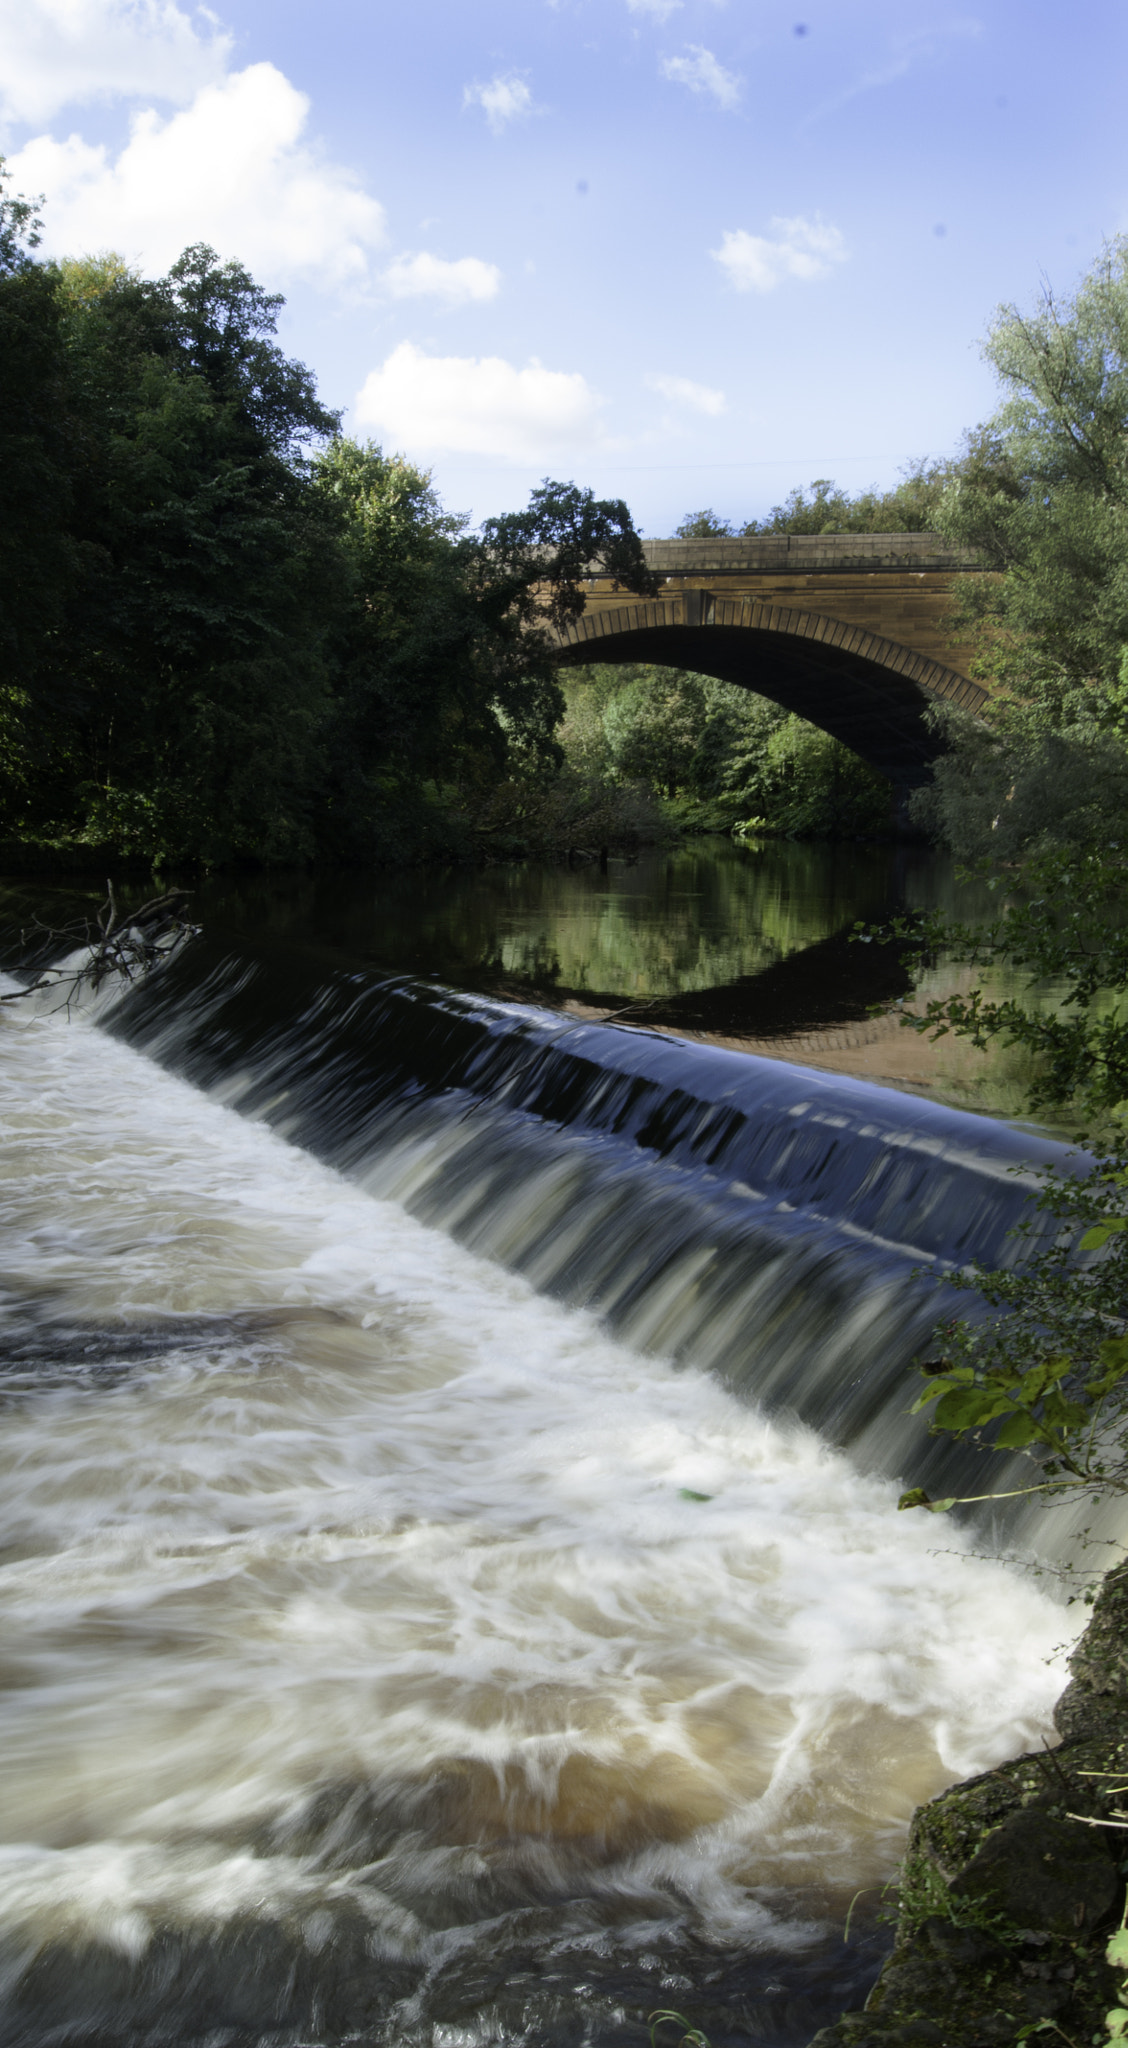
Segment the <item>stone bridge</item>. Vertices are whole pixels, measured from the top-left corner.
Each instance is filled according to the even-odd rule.
[[[760,536],[747,539],[645,542],[647,560],[661,587],[653,600],[638,599],[596,576],[585,583],[586,611],[560,638],[560,662],[570,664],[641,662],[687,669],[746,687],[794,711],[836,737],[890,778],[899,791],[921,783],[938,748],[924,716],[931,705],[948,702],[978,714],[987,702],[987,692],[968,675],[973,649],[949,623],[954,578],[979,571],[975,561],[927,532],[877,535]]]

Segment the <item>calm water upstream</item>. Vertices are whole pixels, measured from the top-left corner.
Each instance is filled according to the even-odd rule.
[[[886,1938],[873,1915],[916,1801],[1046,1733],[1074,1617],[955,1529],[894,1513],[898,1474],[931,1470],[908,1406],[906,1364],[930,1326],[947,1262],[1001,1255],[1049,1142],[910,1097],[637,1030],[631,1020],[759,1033],[861,1015],[894,964],[842,939],[852,921],[948,886],[920,855],[721,846],[624,868],[209,885],[196,899],[205,934],[142,986],[63,1015],[40,997],[0,1010],[3,1477],[0,1483],[0,2043],[77,2048],[645,2043],[650,2010],[674,2005],[716,2043],[798,2044],[866,1990]],[[17,885],[0,908],[9,923],[60,916],[69,892]],[[626,1013],[621,1023],[583,1021],[575,1006]],[[845,1907],[872,1886],[846,1946]]]

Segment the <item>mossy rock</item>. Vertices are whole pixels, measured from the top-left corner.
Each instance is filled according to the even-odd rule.
[[[865,2012],[846,2014],[833,2026],[821,2030],[810,2043],[810,2048],[942,2048],[944,2034],[937,2024],[924,2018],[902,2022],[883,2021],[880,2016]]]
[[[1119,1876],[1098,1830],[1090,1829],[1079,1820],[1051,1815],[1040,1803],[1014,1811],[986,1835],[968,1866],[953,1879],[949,1889],[952,1900],[973,1903],[985,1911],[997,1913],[1016,1927],[1059,1936],[1071,1942],[1088,1935],[1111,1918],[1120,1894]]]

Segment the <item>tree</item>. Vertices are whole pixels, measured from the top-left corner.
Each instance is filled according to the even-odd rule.
[[[920,461],[909,465],[898,484],[885,494],[872,487],[852,497],[829,478],[815,479],[809,487],[810,497],[798,486],[761,521],[751,520],[740,531],[746,536],[773,534],[873,533],[930,530],[935,526],[938,512],[953,469],[952,463]]]
[[[22,716],[38,663],[49,635],[58,630],[78,565],[78,553],[68,530],[72,504],[73,425],[67,396],[60,307],[54,278],[32,257],[41,231],[33,202],[7,192],[8,181],[0,157],[0,388],[5,393],[0,429],[0,470],[4,479],[4,515],[0,530],[0,737],[9,775],[19,787],[29,770]]]
[[[335,832],[358,850],[382,809],[425,781],[456,781],[475,789],[518,767],[535,779],[560,763],[554,731],[564,710],[550,629],[578,616],[584,603],[582,581],[594,566],[646,590],[651,584],[639,541],[622,502],[603,503],[571,485],[545,483],[534,492],[527,511],[488,521],[476,536],[443,511],[427,474],[373,446],[338,440],[314,464],[314,490],[334,512],[350,567],[351,591],[332,633],[335,704],[330,728]]]
[[[706,711],[705,687],[702,678],[676,670],[655,668],[630,681],[612,697],[604,712],[603,723],[611,768],[623,781],[647,781],[672,800],[693,777]]]
[[[1059,1001],[1048,1009],[1029,994],[997,1001],[976,986],[909,1019],[920,1030],[1024,1046],[1037,1056],[1031,1106],[1051,1106],[1085,1126],[1099,1156],[1090,1177],[1050,1184],[1042,1199],[1057,1223],[1057,1238],[1017,1275],[992,1271],[971,1276],[994,1316],[944,1331],[919,1407],[930,1406],[933,1427],[993,1450],[1023,1453],[1038,1468],[1025,1489],[1048,1496],[1128,1491],[1128,1148],[1124,1123],[1128,1094],[1128,949],[1122,921],[1128,866],[1122,842],[1128,787],[1128,526],[1128,240],[1110,244],[1070,301],[1045,292],[1032,316],[1001,308],[985,346],[1007,394],[996,416],[974,436],[941,505],[941,527],[999,570],[993,584],[981,578],[964,599],[981,632],[981,664],[998,686],[989,728],[948,721],[949,750],[918,813],[960,850],[978,856],[1005,898],[998,918],[976,930],[930,921],[915,936],[973,963],[1000,963],[1025,973],[1030,990],[1056,983]],[[913,1491],[903,1505],[940,1506]]]
[[[675,529],[675,538],[688,540],[733,537],[736,531],[729,521],[721,519],[710,507],[694,513],[688,514]]]
[[[130,853],[215,859],[242,852],[285,858],[310,850],[311,769],[325,689],[321,644],[338,574],[332,537],[305,484],[300,448],[336,423],[317,400],[308,371],[287,361],[271,340],[277,307],[241,268],[197,247],[155,283],[137,278],[117,260],[50,267],[40,274],[56,309],[69,420],[69,541],[76,566],[60,626],[42,644],[21,714],[24,773],[17,814],[29,829],[111,841]]]
[[[1059,300],[1047,287],[1032,314],[1001,306],[983,348],[1007,395],[988,425],[970,437],[967,452],[941,499],[937,519],[949,539],[972,548],[1002,574],[997,583],[976,579],[985,654],[996,678],[1044,708],[1048,719],[1076,716],[1088,695],[1091,716],[1105,715],[1092,690],[1115,690],[1128,634],[1128,236],[1109,243],[1072,298]]]
[[[741,806],[744,817],[755,817],[772,829],[800,837],[831,838],[881,833],[888,828],[891,800],[889,781],[842,743],[801,717],[777,712],[756,751],[744,753]]]
[[[557,631],[576,621],[584,609],[583,581],[594,573],[639,595],[654,596],[658,582],[647,566],[642,543],[623,500],[597,500],[591,491],[546,479],[533,491],[526,511],[485,520],[481,529],[480,589],[493,617],[512,616],[528,631],[542,630],[545,622]]]

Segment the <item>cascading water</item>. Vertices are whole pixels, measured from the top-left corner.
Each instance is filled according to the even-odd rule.
[[[141,2045],[645,2041],[647,2011],[673,2005],[716,2042],[801,2043],[873,1975],[874,1937],[842,1945],[846,1902],[890,1876],[913,1803],[1045,1733],[1070,1620],[1034,1585],[974,1554],[958,1529],[893,1513],[894,1473],[931,1471],[919,1424],[907,1424],[905,1364],[934,1320],[946,1263],[1007,1255],[1037,1164],[1060,1150],[974,1118],[779,1065],[360,975],[313,976],[290,961],[218,958],[199,942],[93,1020],[14,1005],[3,1014],[5,1329],[2,1539],[3,1665],[0,2042]]]

